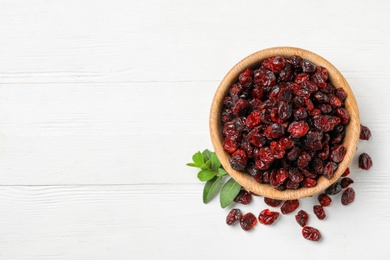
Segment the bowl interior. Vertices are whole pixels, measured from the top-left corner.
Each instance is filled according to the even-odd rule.
[[[320,192],[327,188],[339,178],[349,165],[356,150],[360,131],[359,112],[355,97],[349,85],[341,73],[329,62],[315,53],[295,47],[274,47],[257,52],[245,58],[238,63],[229,71],[220,84],[215,94],[210,111],[210,135],[214,149],[223,166],[230,175],[234,179],[245,188],[259,195],[275,199],[286,200],[296,199],[306,197]],[[318,65],[325,67],[328,71],[330,83],[337,88],[343,88],[347,93],[347,98],[345,101],[345,107],[348,111],[350,115],[350,121],[346,128],[346,135],[342,143],[346,148],[346,154],[343,161],[338,164],[338,168],[331,179],[329,180],[322,176],[318,179],[316,187],[306,188],[303,187],[295,190],[287,189],[283,191],[279,191],[275,189],[269,184],[265,184],[257,183],[252,177],[245,173],[233,170],[229,162],[230,155],[223,150],[223,143],[221,119],[220,118],[223,100],[232,84],[236,82],[239,74],[243,72],[246,68],[260,66],[261,61],[267,58],[274,56],[290,57],[294,55],[297,55]]]

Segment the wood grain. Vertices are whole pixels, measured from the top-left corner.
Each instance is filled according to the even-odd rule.
[[[255,193],[266,197],[283,200],[297,199],[311,196],[322,191],[339,179],[349,165],[356,150],[359,138],[360,130],[359,111],[354,94],[348,83],[340,72],[329,62],[320,56],[312,52],[298,48],[292,47],[276,47],[262,50],[250,55],[239,62],[227,73],[216,91],[210,111],[210,134],[213,146],[222,164],[229,174],[233,178],[244,187]],[[230,156],[223,148],[223,143],[221,121],[220,117],[224,98],[232,85],[237,79],[239,74],[248,68],[253,68],[259,65],[264,59],[275,56],[289,57],[297,55],[327,69],[329,74],[329,81],[337,88],[343,88],[347,94],[347,98],[345,102],[345,107],[348,111],[350,116],[350,120],[346,129],[346,135],[342,143],[346,148],[346,153],[343,161],[338,164],[338,167],[333,176],[329,180],[322,176],[318,180],[316,186],[309,188],[302,188],[295,190],[287,189],[283,191],[276,190],[268,184],[261,184],[257,182],[249,175],[239,171],[235,171],[230,165],[229,160]]]

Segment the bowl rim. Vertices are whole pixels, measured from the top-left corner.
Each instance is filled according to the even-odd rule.
[[[220,160],[222,165],[232,178],[237,181],[240,185],[254,193],[274,199],[287,200],[297,199],[311,196],[324,190],[339,179],[350,163],[356,150],[359,139],[360,129],[360,121],[359,112],[356,100],[352,90],[343,75],[332,64],[322,57],[317,54],[307,50],[295,47],[282,46],[264,49],[256,52],[246,57],[233,66],[220,83],[215,93],[210,110],[209,125],[211,141],[217,156]],[[346,128],[346,134],[342,143],[347,149],[343,162],[338,163],[338,167],[332,178],[328,179],[322,176],[319,177],[316,186],[308,188],[304,187],[297,189],[288,189],[281,191],[275,189],[269,184],[258,183],[248,174],[237,171],[231,168],[229,161],[230,156],[223,148],[222,130],[220,116],[222,108],[222,102],[230,87],[237,79],[239,74],[243,72],[246,68],[257,66],[266,58],[274,56],[290,57],[296,54],[306,60],[312,61],[315,65],[324,67],[328,70],[329,80],[336,88],[342,87],[348,94],[347,98],[345,101],[345,107],[348,111],[350,116],[350,120]]]

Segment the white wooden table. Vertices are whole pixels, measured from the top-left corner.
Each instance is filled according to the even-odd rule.
[[[173,1],[124,1],[92,0],[49,1],[1,0],[0,5],[0,259],[81,259],[263,259],[271,257],[294,259],[388,259],[390,255],[388,240],[390,229],[390,184],[389,169],[390,143],[390,29],[390,1]],[[204,206],[201,199],[203,185],[196,179],[196,170],[185,166],[194,152],[207,148],[212,149],[208,131],[208,114],[213,94],[224,75],[240,59],[260,49],[283,45],[301,47],[317,53],[329,60],[343,73],[354,90],[360,109],[362,123],[370,126],[373,136],[369,142],[361,142],[357,153],[366,152],[372,156],[375,165],[368,173],[358,170],[356,157],[351,166],[357,200],[346,208],[336,201],[327,211],[327,221],[318,221],[310,211],[316,197],[302,200],[302,207],[311,214],[310,224],[322,230],[323,240],[319,244],[304,240],[292,214],[281,217],[274,227],[257,226],[253,232],[244,233],[239,226],[229,227],[224,222],[229,209],[221,209],[217,199]],[[266,206],[258,196],[250,206],[239,206],[243,211],[257,214]]]

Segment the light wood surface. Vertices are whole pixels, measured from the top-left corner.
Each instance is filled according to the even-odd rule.
[[[387,239],[390,232],[390,176],[388,172],[390,148],[390,87],[390,62],[389,1],[257,1],[208,1],[56,0],[1,0],[0,8],[0,260],[10,260],[235,259],[274,258],[301,259],[388,259],[390,254]],[[362,123],[370,127],[373,136],[370,141],[361,141],[351,164],[356,200],[346,208],[340,204],[340,194],[334,197],[332,205],[326,209],[327,218],[322,222],[313,215],[312,208],[317,202],[317,196],[300,200],[302,208],[310,214],[309,224],[322,231],[323,239],[319,244],[304,240],[293,214],[280,216],[274,226],[257,225],[252,232],[243,232],[239,226],[227,226],[224,219],[232,207],[256,214],[267,207],[261,197],[255,197],[253,203],[220,209],[218,197],[205,206],[202,201],[203,184],[196,179],[197,170],[185,166],[195,151],[212,148],[209,132],[209,113],[214,93],[226,73],[242,58],[261,49],[280,45],[301,47],[325,57],[340,70],[353,90],[358,103]],[[374,162],[373,168],[367,172],[357,168],[357,156],[363,152],[370,154]]]
[[[222,164],[227,171],[236,181],[249,190],[255,193],[266,197],[283,200],[287,200],[303,198],[316,194],[322,191],[339,179],[349,165],[355,153],[359,139],[360,130],[359,111],[354,94],[348,83],[342,74],[328,61],[315,53],[300,48],[292,47],[274,47],[259,51],[250,55],[237,63],[225,76],[215,93],[210,112],[210,134],[213,146]],[[288,189],[281,191],[274,189],[271,185],[258,183],[250,176],[244,172],[236,171],[230,166],[229,160],[230,156],[227,152],[223,150],[223,142],[221,122],[221,113],[223,100],[231,86],[237,81],[239,74],[249,68],[253,68],[259,65],[264,59],[275,56],[289,57],[297,55],[327,69],[329,74],[329,82],[333,84],[336,88],[343,88],[346,92],[348,97],[345,101],[345,107],[348,111],[350,115],[350,121],[346,129],[346,135],[342,143],[346,148],[346,153],[343,161],[338,164],[338,167],[331,179],[327,179],[322,176],[318,179],[316,186],[310,188]]]

